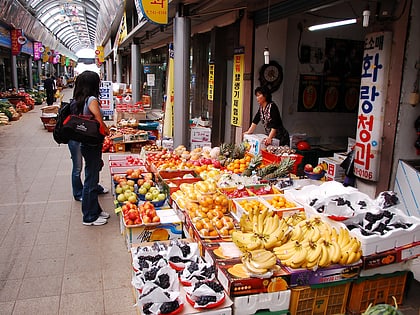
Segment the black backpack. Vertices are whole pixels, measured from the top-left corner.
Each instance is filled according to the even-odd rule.
[[[59,111],[57,115],[55,129],[54,127],[53,133],[53,137],[55,141],[59,144],[67,144],[69,140],[63,133],[62,131],[63,123],[65,120],[71,113],[70,103],[64,102],[62,102],[62,106]]]

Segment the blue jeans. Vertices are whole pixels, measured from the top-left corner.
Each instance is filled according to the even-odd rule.
[[[80,145],[82,155],[85,161],[85,176],[83,188],[82,200],[82,204],[83,222],[92,222],[96,220],[99,216],[102,211],[101,207],[98,200],[98,192],[99,174],[102,167],[102,144],[94,145],[82,144]]]
[[[81,179],[81,175],[83,164],[83,160],[81,150],[81,143],[73,140],[68,141],[68,146],[71,154],[72,164],[72,172],[71,176],[73,197],[77,200],[80,200],[82,197],[83,189],[83,185]]]
[[[81,143],[73,140],[69,140],[68,145],[71,154],[72,164],[72,172],[71,176],[72,186],[72,191],[74,199],[79,200],[82,198],[83,190],[83,184],[81,178],[81,174],[83,166],[83,159],[81,149]],[[103,194],[104,188],[99,183],[98,186],[98,192]]]

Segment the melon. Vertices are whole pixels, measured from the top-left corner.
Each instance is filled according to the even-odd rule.
[[[396,301],[395,297],[393,297],[395,305],[396,306],[392,306],[387,304],[378,304],[374,306],[370,305],[369,306],[363,314],[364,315],[403,315],[403,313],[402,312],[398,310],[398,305]]]

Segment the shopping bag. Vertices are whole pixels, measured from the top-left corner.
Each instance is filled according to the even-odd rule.
[[[62,131],[65,137],[69,139],[88,144],[101,144],[104,139],[104,134],[105,133],[101,132],[100,124],[93,116],[81,115],[74,115],[72,114],[67,117],[63,124]]]

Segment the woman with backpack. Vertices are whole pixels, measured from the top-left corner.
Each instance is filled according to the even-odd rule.
[[[83,186],[82,201],[83,224],[96,226],[106,224],[107,220],[110,216],[107,212],[103,211],[99,203],[98,196],[98,192],[99,174],[102,167],[102,143],[96,144],[90,144],[81,142],[81,152],[85,162],[85,169],[84,167],[85,177]],[[102,114],[98,98],[99,98],[100,78],[96,72],[90,71],[85,71],[77,77],[73,93],[73,101],[71,105],[71,114],[84,115],[92,115],[100,124],[106,135],[109,134],[109,130],[103,120]]]

